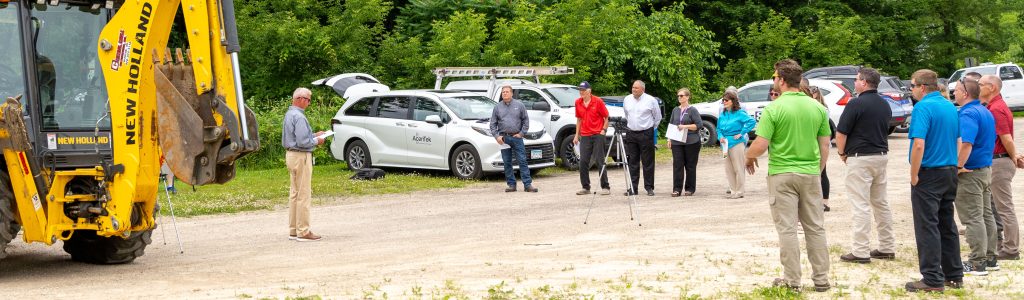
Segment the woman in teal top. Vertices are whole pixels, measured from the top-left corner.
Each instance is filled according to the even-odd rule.
[[[749,132],[755,128],[757,122],[752,118],[741,108],[737,93],[728,90],[722,97],[723,110],[719,115],[717,126],[718,140],[727,150],[725,154],[725,169],[730,188],[726,198],[743,198],[744,191],[745,173],[744,167],[747,136]]]

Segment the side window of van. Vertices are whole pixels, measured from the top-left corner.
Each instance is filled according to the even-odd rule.
[[[357,100],[358,102],[354,104],[345,111],[345,115],[350,116],[370,116],[371,109],[372,105],[376,98],[364,98]]]

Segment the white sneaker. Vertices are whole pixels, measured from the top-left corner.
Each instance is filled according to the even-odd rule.
[[[610,195],[611,193],[610,189],[602,189],[600,193],[600,195]]]

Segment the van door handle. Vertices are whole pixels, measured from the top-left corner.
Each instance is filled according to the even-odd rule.
[[[408,125],[407,123],[407,127],[411,127],[413,128],[417,127],[417,125],[413,123],[409,123]]]
[[[398,126],[405,126],[405,124],[401,122],[396,122],[395,125]]]

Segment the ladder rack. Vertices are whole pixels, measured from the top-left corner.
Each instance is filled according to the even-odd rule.
[[[435,89],[441,89],[441,84],[444,77],[480,77],[489,78],[493,80],[497,78],[520,77],[534,77],[535,82],[539,82],[539,76],[560,75],[569,75],[574,74],[574,68],[563,66],[537,66],[533,67],[449,67],[435,68],[432,72],[436,75]]]

